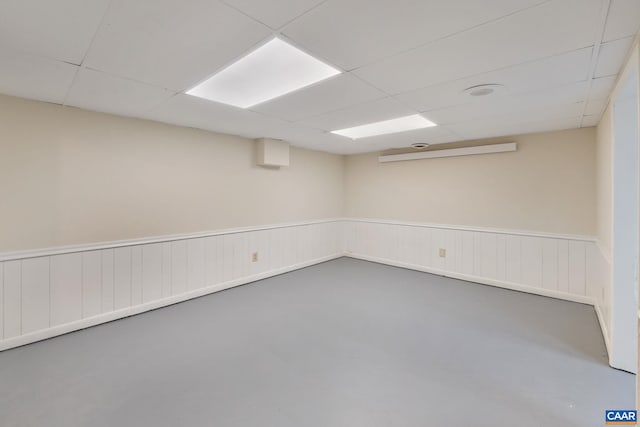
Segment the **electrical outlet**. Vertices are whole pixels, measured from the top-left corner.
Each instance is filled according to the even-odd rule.
[[[439,248],[439,257],[443,257],[442,258],[446,257],[446,249],[442,248]]]
[[[258,252],[253,252],[252,255],[252,262],[258,262]]]

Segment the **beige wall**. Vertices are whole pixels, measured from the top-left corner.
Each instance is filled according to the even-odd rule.
[[[601,224],[596,225],[596,133],[595,128],[527,135],[495,141],[517,140],[519,151],[512,153],[378,164],[376,153],[344,157],[292,147],[290,167],[274,170],[255,166],[254,144],[247,139],[146,121],[101,114],[0,95],[0,192],[2,199],[0,226],[0,252],[229,228],[343,216],[376,218],[576,234],[595,234]]]
[[[225,228],[343,216],[343,194],[344,156],[292,148],[290,167],[274,170],[255,166],[254,144],[247,139],[157,123],[96,113],[4,96],[0,96],[0,192],[2,199],[0,210],[0,252],[36,248],[211,230]]]
[[[534,134],[498,139],[494,142],[518,141],[518,152],[510,153],[422,160],[380,164],[377,160],[377,153],[347,156],[345,204],[347,216],[391,219],[422,222],[516,229],[557,233],[593,235],[596,229],[595,168],[596,160],[595,127],[558,132]]]
[[[599,245],[604,254],[610,258],[612,255],[612,242],[613,224],[612,220],[613,198],[613,178],[612,174],[613,168],[612,150],[613,146],[613,125],[612,108],[610,104],[605,111],[597,127],[597,163],[596,174],[597,208],[597,228],[596,233]]]

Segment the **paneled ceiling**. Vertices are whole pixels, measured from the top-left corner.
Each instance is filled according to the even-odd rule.
[[[175,0],[5,0],[0,3],[0,93],[98,111],[245,136],[284,139],[297,146],[344,154],[403,147],[419,141],[432,144],[513,134],[594,126],[598,123],[617,75],[640,27],[640,0],[627,0]],[[341,70],[342,74],[245,110],[185,95],[185,91],[274,37],[281,38]],[[432,128],[352,141],[328,131],[418,113],[440,125]],[[504,84],[506,91],[486,97],[470,97],[461,91],[478,84]]]

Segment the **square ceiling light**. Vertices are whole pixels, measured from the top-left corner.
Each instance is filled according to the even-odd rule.
[[[437,125],[419,114],[407,116],[397,118],[358,126],[339,130],[331,131],[332,133],[344,136],[353,139],[357,139],[375,136],[402,132],[412,130],[436,126]]]
[[[242,108],[248,108],[305,87],[341,73],[340,71],[289,44],[278,38],[273,39],[186,92],[187,94]]]

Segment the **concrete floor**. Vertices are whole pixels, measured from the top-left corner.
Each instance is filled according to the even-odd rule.
[[[580,427],[604,425],[604,410],[633,408],[635,376],[607,367],[603,341],[593,307],[484,286],[377,264],[344,258],[101,326],[0,353],[0,426],[15,426],[116,426],[317,427],[434,426],[509,426]]]

